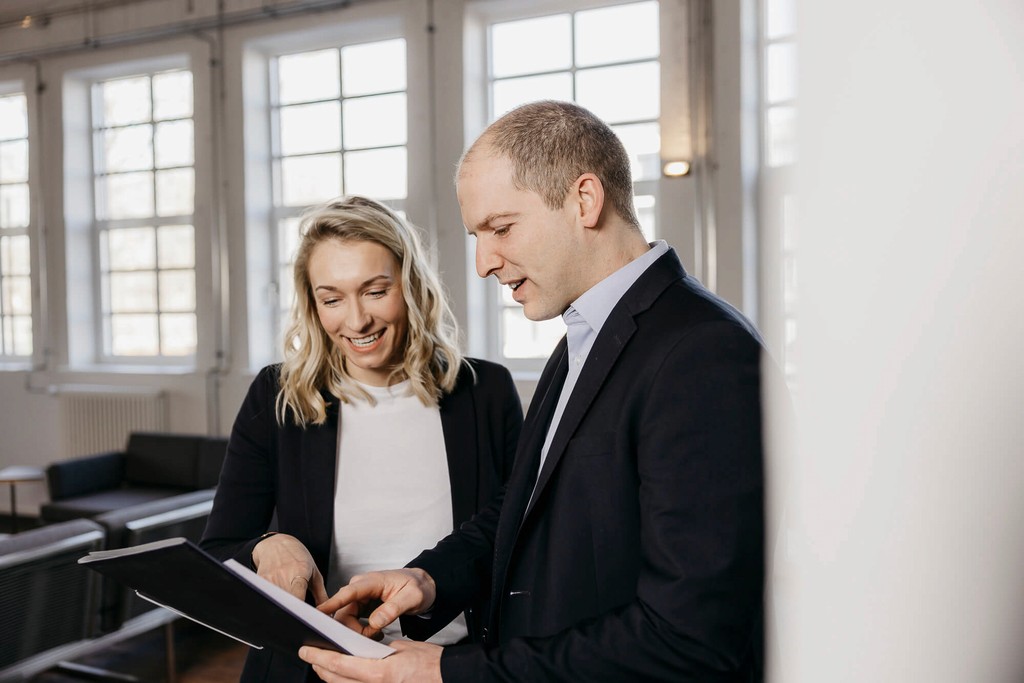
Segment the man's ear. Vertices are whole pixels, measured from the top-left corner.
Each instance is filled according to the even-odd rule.
[[[577,202],[578,217],[585,228],[597,228],[603,208],[605,197],[603,185],[598,177],[592,173],[584,173],[575,181],[572,192]]]

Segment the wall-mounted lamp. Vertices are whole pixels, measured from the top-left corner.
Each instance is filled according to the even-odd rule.
[[[687,161],[677,160],[666,162],[663,167],[663,175],[667,177],[679,177],[686,176],[690,171],[690,163]]]
[[[25,15],[20,24],[20,28],[24,29],[29,28],[33,25],[33,17],[30,15]]]

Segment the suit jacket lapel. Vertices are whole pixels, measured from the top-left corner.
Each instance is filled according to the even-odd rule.
[[[456,528],[463,521],[468,520],[476,510],[477,485],[478,479],[477,418],[472,397],[472,376],[464,368],[460,374],[455,390],[450,394],[443,396],[439,403],[440,414],[447,458],[453,510],[453,521]]]
[[[605,322],[590,352],[557,427],[524,517],[530,514],[563,454],[570,440],[615,364],[625,346],[636,331],[635,316],[648,309],[668,286],[684,277],[685,273],[674,251],[670,249],[648,268],[618,302]]]
[[[512,473],[507,484],[494,542],[495,553],[492,579],[491,624],[495,625],[510,555],[513,549],[525,508],[533,490],[541,450],[551,418],[567,373],[568,365],[566,340],[564,336],[550,358],[538,383],[537,391],[528,409]]]
[[[308,538],[312,539],[313,547],[309,549],[323,572],[328,569],[334,518],[334,495],[336,478],[339,425],[339,399],[323,392],[324,399],[328,401],[327,420],[324,425],[307,427],[301,431],[302,446],[299,451],[298,465],[305,486],[306,520]]]

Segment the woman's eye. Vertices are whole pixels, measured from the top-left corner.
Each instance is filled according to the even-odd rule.
[[[494,229],[494,235],[500,237],[504,236],[508,234],[510,230],[510,226],[502,226]]]
[[[369,291],[367,294],[373,298],[381,298],[387,294],[387,289],[383,290],[377,290]]]

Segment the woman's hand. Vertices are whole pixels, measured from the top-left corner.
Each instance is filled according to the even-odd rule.
[[[307,592],[312,592],[315,604],[319,605],[328,599],[323,578],[307,548],[296,537],[279,533],[265,538],[254,547],[252,557],[258,575],[266,579],[305,602]]]

